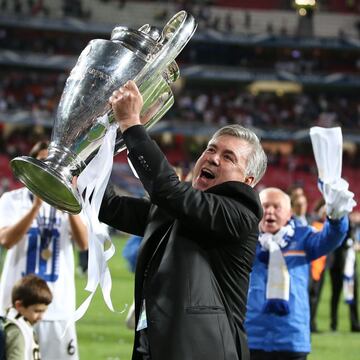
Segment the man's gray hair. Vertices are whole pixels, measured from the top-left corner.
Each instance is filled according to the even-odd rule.
[[[212,136],[211,141],[223,135],[228,135],[236,137],[242,139],[248,143],[250,147],[250,151],[247,157],[247,161],[245,171],[245,175],[246,177],[250,176],[254,177],[254,181],[251,186],[255,186],[259,182],[263,176],[266,170],[267,166],[267,157],[265,153],[258,137],[253,131],[242,126],[237,124],[224,126],[220,129]]]

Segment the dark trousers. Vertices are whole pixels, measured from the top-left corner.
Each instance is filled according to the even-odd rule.
[[[319,280],[317,281],[311,278],[311,274],[310,277],[309,293],[310,313],[310,327],[311,331],[317,331],[317,324],[316,319],[317,311],[320,299],[325,277],[325,268],[321,275]]]
[[[335,250],[331,257],[329,264],[329,270],[331,282],[331,287],[332,291],[331,296],[331,304],[330,309],[331,321],[330,326],[332,330],[337,330],[338,316],[338,307],[343,287],[343,272],[345,264],[346,254],[346,250],[341,248]],[[355,262],[354,285],[354,298],[353,302],[349,306],[350,323],[351,329],[357,328],[359,326],[358,311],[357,306],[358,302],[357,285],[356,264]]]
[[[139,341],[139,345],[137,349],[135,350],[138,352],[142,355],[142,359],[145,360],[151,360],[150,352],[150,348],[148,338],[146,329],[140,331]]]
[[[296,352],[278,351],[268,352],[261,350],[250,350],[250,359],[253,360],[306,360],[307,358],[307,353]]]

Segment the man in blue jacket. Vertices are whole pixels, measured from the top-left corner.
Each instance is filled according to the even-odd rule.
[[[253,269],[250,280],[245,327],[248,334],[248,341],[252,360],[305,360],[310,350],[310,317],[308,293],[309,267],[311,261],[332,251],[341,244],[345,237],[348,229],[348,218],[347,214],[334,211],[331,220],[328,216],[322,231],[316,232],[311,226],[302,226],[291,219],[291,206],[289,196],[279,189],[275,188],[268,188],[259,193],[264,212],[260,225],[260,232]]]

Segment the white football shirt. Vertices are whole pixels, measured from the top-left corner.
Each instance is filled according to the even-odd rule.
[[[51,206],[43,202],[39,212],[39,216],[34,220],[26,235],[17,244],[7,251],[0,282],[0,314],[4,315],[6,310],[11,304],[11,294],[12,288],[16,281],[26,274],[33,273],[44,279],[47,283],[53,295],[53,300],[44,316],[44,320],[67,320],[71,318],[75,310],[74,255],[70,232],[70,226],[67,214],[58,210],[51,212]],[[0,199],[0,228],[13,225],[23,217],[30,209],[32,205],[31,194],[27,188],[21,188],[3,194]],[[51,236],[41,238],[42,228],[50,228]],[[43,252],[45,248],[49,250],[46,257]],[[52,213],[53,219],[49,218]]]

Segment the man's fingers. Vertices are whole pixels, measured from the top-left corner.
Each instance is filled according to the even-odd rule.
[[[133,80],[129,80],[123,85],[117,89],[113,91],[112,96],[117,96],[120,94],[124,93],[128,91],[134,91],[138,92],[138,88],[136,84]]]
[[[132,94],[137,95],[141,95],[139,89],[136,84],[134,80],[129,80],[124,84],[123,88],[125,91],[129,91]]]
[[[133,80],[129,80],[129,82],[128,80],[124,86],[126,89],[130,91],[135,93],[136,94],[140,94],[139,90],[136,84]]]
[[[132,81],[133,85],[131,85],[128,81],[124,86],[120,87],[117,91],[116,89],[109,98],[109,102],[112,103],[123,98],[128,98],[132,93],[132,91],[138,91],[135,83],[133,82]]]

